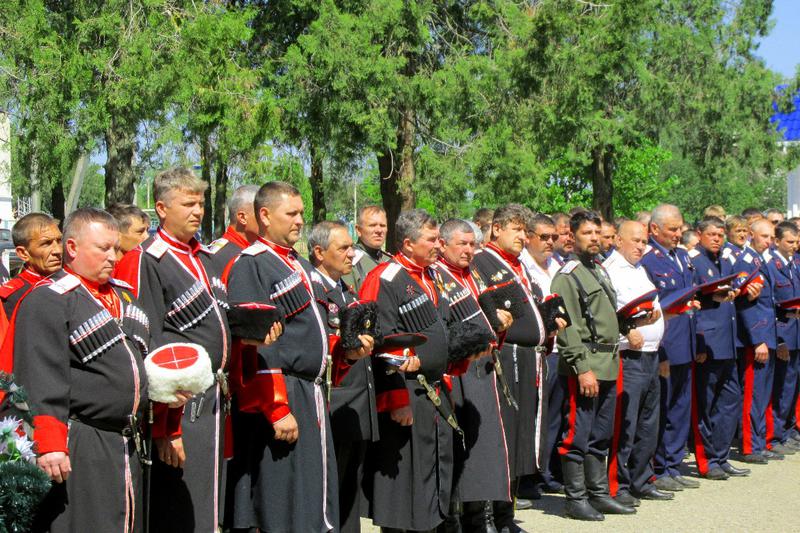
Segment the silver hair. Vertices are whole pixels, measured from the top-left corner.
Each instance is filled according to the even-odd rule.
[[[683,222],[683,217],[678,207],[671,204],[660,204],[652,210],[650,223],[655,224],[661,228],[667,219],[673,217],[679,217]]]
[[[315,247],[319,246],[321,249],[326,250],[329,248],[331,240],[331,234],[334,229],[343,229],[347,232],[347,226],[341,222],[335,221],[323,221],[315,225],[314,225],[309,234],[307,241],[309,256],[312,263],[315,263],[314,252]]]
[[[401,212],[395,224],[395,237],[398,248],[402,247],[403,241],[407,238],[413,242],[419,239],[421,235],[421,230],[425,227],[436,227],[436,222],[430,214],[425,209],[414,209]]]
[[[236,221],[236,214],[246,207],[253,208],[255,198],[260,186],[251,184],[238,187],[234,192],[229,200],[227,205],[229,221],[233,225]]]
[[[460,219],[449,219],[440,226],[440,238],[447,244],[453,237],[456,232],[469,233],[475,233],[473,227],[468,221]]]
[[[467,221],[475,235],[475,241],[479,244],[483,242],[484,235],[482,230],[480,228],[476,223],[471,221]]]

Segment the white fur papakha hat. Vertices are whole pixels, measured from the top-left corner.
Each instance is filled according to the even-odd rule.
[[[163,346],[151,352],[145,359],[145,367],[149,384],[148,390],[150,399],[157,402],[170,403],[177,401],[176,391],[188,391],[194,394],[201,393],[210,387],[214,381],[210,358],[205,349],[201,345],[190,343],[172,343]]]

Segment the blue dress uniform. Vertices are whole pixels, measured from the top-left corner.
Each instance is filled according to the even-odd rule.
[[[662,437],[654,458],[654,469],[657,477],[668,476],[680,476],[679,467],[684,455],[684,448],[689,436],[690,427],[692,388],[692,364],[696,351],[696,325],[694,315],[686,313],[669,319],[659,351],[659,361],[668,360],[670,365],[670,377],[661,379],[661,429]],[[693,284],[693,266],[687,252],[682,249],[667,250],[652,238],[648,241],[651,248],[643,257],[641,262],[659,293],[659,298],[662,302],[672,291],[690,288]]]
[[[722,247],[720,251],[720,260],[723,270],[722,274],[723,276],[733,272],[733,267],[744,249],[730,242],[726,242]]]
[[[702,307],[697,317],[697,352],[707,354],[706,362],[694,364],[694,396],[692,406],[692,423],[696,458],[699,472],[704,475],[728,462],[731,442],[736,432],[741,411],[741,390],[739,385],[736,363],[736,311],[734,302],[716,302],[709,296],[701,298]],[[703,284],[719,278],[732,268],[731,263],[721,258],[721,254],[714,254],[700,246],[696,246],[698,253],[692,260],[695,270],[695,280],[697,284]]]
[[[798,375],[800,375],[800,320],[796,318],[789,318],[786,311],[776,310],[778,345],[785,344],[789,351],[789,362],[776,358],[771,402],[766,412],[766,434],[767,448],[771,448],[773,444],[785,444],[789,437],[789,431],[792,427],[797,390]],[[793,261],[783,257],[777,250],[773,250],[767,262],[769,274],[774,281],[774,294],[776,302],[792,299],[800,296],[800,273]]]
[[[759,297],[754,301],[750,301],[745,294],[737,298],[738,335],[743,346],[738,351],[739,377],[743,392],[742,427],[742,444],[741,451],[743,455],[760,454],[765,450],[766,425],[765,414],[771,396],[775,356],[774,351],[777,344],[777,335],[773,278],[761,254],[747,246],[733,267],[735,272],[751,273],[758,269],[765,282]],[[770,351],[769,357],[766,363],[759,363],[754,360],[755,346],[765,342]]]

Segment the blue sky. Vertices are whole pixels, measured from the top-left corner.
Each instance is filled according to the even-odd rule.
[[[766,61],[768,67],[778,72],[787,78],[794,76],[800,61],[800,0],[775,0],[772,18],[774,25],[772,31],[762,42],[756,53]]]

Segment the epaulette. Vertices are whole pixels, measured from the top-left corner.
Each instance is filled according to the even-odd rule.
[[[688,250],[688,254],[691,259],[693,259],[700,255],[700,253],[697,249],[693,249],[689,251]]]
[[[0,299],[6,299],[10,296],[15,292],[25,285],[25,280],[19,277],[15,277],[3,284],[0,288]]]
[[[747,263],[752,263],[753,261],[753,256],[748,252],[742,256],[742,260]]]
[[[268,249],[268,246],[262,242],[257,241],[242,251],[242,255],[256,256],[264,252]]]
[[[726,247],[724,248],[723,248],[721,256],[723,259],[727,259],[731,254],[733,249]]]
[[[356,248],[354,251],[354,255],[355,254],[353,258],[352,263],[354,266],[360,261],[360,259],[364,257],[365,253],[365,252],[361,250]]]
[[[762,253],[765,262],[769,262],[771,261],[773,257],[770,250],[768,249]]]
[[[126,282],[122,280],[118,279],[111,277],[113,278],[109,278],[108,283],[114,286],[122,288],[129,290],[134,290],[132,286]]]
[[[223,248],[229,243],[228,239],[222,237],[209,244],[206,248],[207,253],[213,255]]]
[[[564,265],[560,270],[559,272],[565,274],[570,274],[580,263],[579,261],[575,260],[571,260],[564,264]]]
[[[50,282],[48,285],[49,288],[59,294],[64,294],[73,290],[78,287],[81,283],[78,277],[71,274],[67,274],[59,280]]]
[[[312,281],[320,284],[324,286],[325,285],[321,276],[317,271],[313,271],[310,273],[310,277]]]
[[[145,252],[159,260],[168,250],[169,245],[161,239],[155,238],[151,243],[146,249]]]
[[[380,275],[380,278],[388,281],[392,281],[397,274],[402,268],[401,264],[393,263],[387,266]]]

